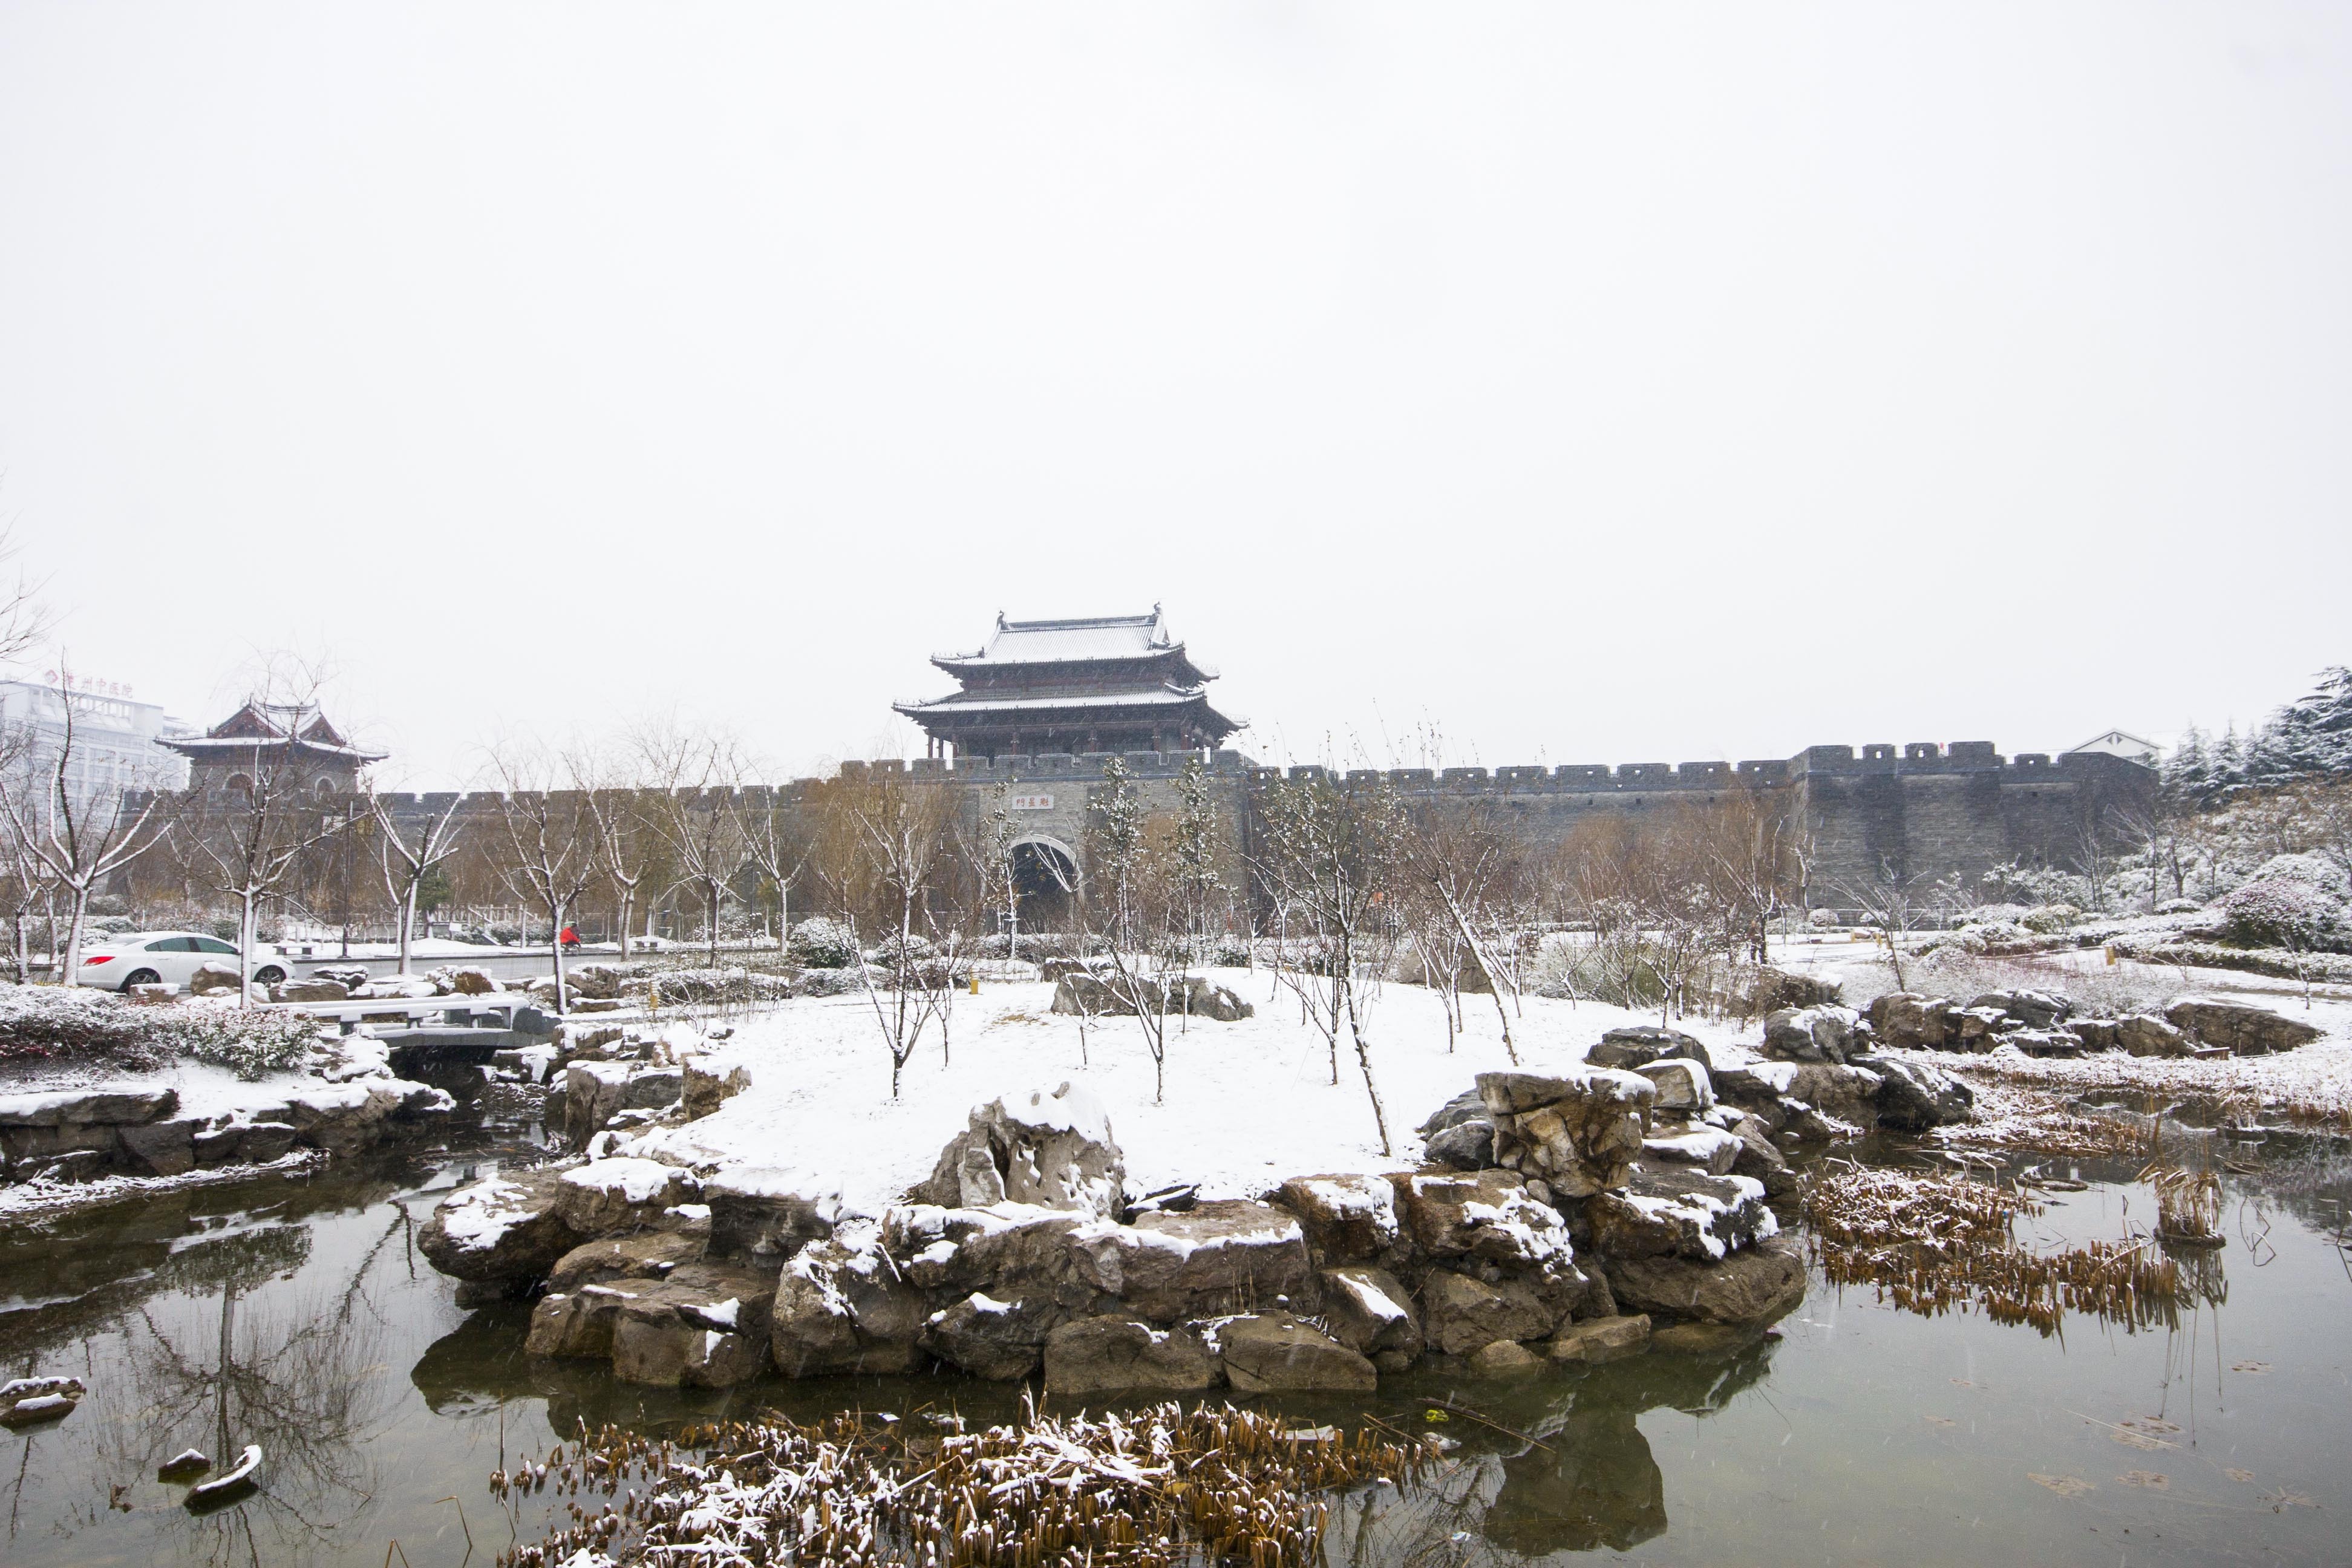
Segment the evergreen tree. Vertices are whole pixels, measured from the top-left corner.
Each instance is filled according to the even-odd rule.
[[[2280,781],[2352,772],[2352,668],[2338,665],[2321,671],[2314,690],[2281,710],[2262,734],[2266,769],[2280,775]]]

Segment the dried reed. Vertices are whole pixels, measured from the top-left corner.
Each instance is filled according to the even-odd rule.
[[[2026,1194],[1962,1176],[1855,1168],[1815,1179],[1802,1199],[1814,1254],[1832,1284],[1869,1284],[1901,1309],[1929,1316],[1975,1308],[2000,1323],[2030,1323],[2046,1335],[2057,1332],[2068,1311],[2084,1313],[2131,1331],[2158,1322],[2172,1326],[2183,1291],[2179,1271],[2147,1240],[2099,1241],[2046,1255],[2029,1252],[2015,1242],[2011,1225],[2017,1215],[2040,1212]]]
[[[2218,1176],[2210,1170],[2193,1172],[2157,1161],[2139,1172],[2137,1179],[2148,1184],[2155,1192],[2158,1211],[2157,1234],[2167,1244],[2203,1247],[2221,1247],[2226,1240],[2220,1229],[2221,1190]]]
[[[623,1497],[594,1510],[572,1502],[572,1525],[501,1555],[500,1564],[548,1568],[585,1551],[652,1563],[915,1565],[919,1568],[1148,1568],[1205,1562],[1245,1563],[1252,1568],[1307,1568],[1319,1561],[1328,1491],[1376,1479],[1413,1479],[1436,1450],[1367,1434],[1292,1433],[1279,1417],[1230,1407],[1185,1411],[1173,1402],[1125,1415],[1045,1416],[1028,1406],[1020,1424],[941,1436],[918,1474],[904,1474],[919,1450],[849,1414],[804,1426],[779,1415],[688,1429],[675,1444],[608,1426],[518,1470],[494,1472],[490,1488],[500,1497],[545,1489]]]

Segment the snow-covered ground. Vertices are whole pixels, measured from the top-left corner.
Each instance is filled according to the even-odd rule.
[[[1170,1021],[1165,1104],[1153,1104],[1153,1065],[1134,1018],[1100,1018],[1088,1025],[1083,1060],[1078,1018],[1050,1014],[1053,986],[1040,983],[984,986],[981,995],[957,997],[949,1058],[943,1065],[936,1032],[906,1066],[899,1101],[889,1100],[889,1058],[869,1005],[862,996],[796,1000],[743,1024],[717,1051],[748,1069],[752,1085],[707,1118],[654,1133],[627,1148],[686,1163],[764,1165],[816,1174],[852,1209],[876,1213],[930,1173],[943,1143],[964,1126],[969,1110],[998,1095],[1077,1084],[1103,1103],[1127,1162],[1130,1192],[1195,1182],[1209,1197],[1254,1196],[1290,1175],[1409,1169],[1419,1163],[1421,1141],[1412,1129],[1484,1071],[1509,1068],[1492,1000],[1465,996],[1468,1025],[1450,1056],[1438,996],[1421,986],[1386,985],[1369,1015],[1374,1068],[1387,1110],[1392,1152],[1382,1154],[1361,1077],[1344,1037],[1336,1087],[1326,1047],[1286,992],[1274,995],[1265,972],[1210,971],[1257,1007],[1255,1017],[1232,1024]],[[1523,1065],[1536,1071],[1573,1065],[1611,1028],[1659,1022],[1657,1014],[1529,997],[1513,1026]],[[1738,1027],[1690,1019],[1674,1025],[1736,1058]]]

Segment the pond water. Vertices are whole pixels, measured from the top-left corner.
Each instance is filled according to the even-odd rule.
[[[1963,1315],[1927,1321],[1820,1284],[1773,1339],[1726,1359],[1653,1355],[1498,1387],[1430,1376],[1387,1380],[1369,1409],[1391,1424],[1423,1430],[1434,1400],[1458,1398],[1513,1435],[1456,1415],[1437,1429],[1461,1444],[1434,1479],[1404,1494],[1384,1488],[1343,1499],[1328,1552],[1349,1564],[1442,1564],[1559,1561],[2055,1563],[2341,1563],[2352,1554],[2352,1268],[2339,1245],[2352,1159],[2322,1147],[2230,1178],[2215,1297],[2171,1328],[2125,1334],[2075,1316],[2058,1338]],[[954,1407],[977,1419],[1012,1414],[1012,1390],[936,1379],[772,1381],[721,1394],[620,1388],[594,1365],[533,1363],[520,1353],[527,1308],[462,1310],[412,1244],[438,1194],[497,1158],[490,1147],[174,1194],[0,1233],[0,1352],[10,1373],[79,1375],[90,1394],[63,1424],[5,1436],[5,1562],[14,1564],[334,1563],[482,1564],[563,1510],[550,1494],[502,1507],[485,1489],[490,1469],[571,1434],[582,1418],[656,1427],[719,1414]],[[2127,1163],[2074,1166],[2093,1183],[2020,1226],[2034,1238],[2112,1238],[2153,1210]],[[189,1446],[222,1457],[250,1440],[268,1452],[262,1491],[218,1513],[192,1517],[155,1468]],[[1286,1406],[1308,1421],[1353,1418],[1368,1407],[1298,1399]]]

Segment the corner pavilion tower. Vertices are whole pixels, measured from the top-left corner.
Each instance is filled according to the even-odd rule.
[[[1148,616],[1009,622],[1001,613],[987,646],[974,653],[936,655],[930,663],[957,679],[961,689],[942,698],[893,704],[927,731],[933,757],[958,753],[995,758],[1043,754],[1213,749],[1243,725],[1212,708],[1203,689],[1216,672],[1192,660],[1156,605]]]

